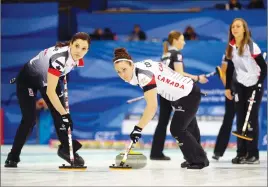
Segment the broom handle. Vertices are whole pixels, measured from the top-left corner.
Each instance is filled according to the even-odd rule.
[[[132,147],[133,143],[132,139],[131,142],[128,147],[126,151],[125,152],[124,156],[121,162],[120,161],[120,166],[123,166],[127,159],[129,153]]]
[[[250,115],[250,111],[251,112],[255,97],[256,93],[256,91],[255,89],[252,93],[252,95],[249,100],[250,100],[249,103],[249,104],[245,120],[242,130],[242,133],[245,133],[247,127],[248,121]],[[263,58],[265,59],[266,57],[266,53],[263,53]]]
[[[68,93],[67,80],[66,75],[65,73],[63,84],[64,82],[64,95],[65,109],[67,113],[70,113],[69,106],[68,97]],[[73,151],[72,138],[71,129],[69,125],[68,130],[68,134],[69,148],[70,160],[72,167],[74,164],[74,158]]]
[[[249,100],[249,104],[245,120],[242,130],[243,134],[245,132],[247,127],[248,121],[250,115],[250,111],[251,112],[255,97],[256,91],[255,89],[252,93],[252,95]]]

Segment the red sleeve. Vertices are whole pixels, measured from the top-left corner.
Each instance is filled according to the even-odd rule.
[[[61,73],[59,70],[53,68],[49,68],[48,71],[50,73],[58,77],[60,77]]]

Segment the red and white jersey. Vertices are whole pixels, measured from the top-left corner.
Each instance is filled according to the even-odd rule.
[[[251,41],[250,43],[245,45],[243,54],[241,57],[238,52],[240,50],[236,48],[234,39],[228,44],[233,47],[232,56],[232,60],[234,65],[236,76],[237,81],[247,87],[255,85],[258,82],[261,70],[259,66],[254,59],[256,57],[261,54],[261,50],[257,44]]]
[[[133,85],[139,85],[145,92],[151,89],[156,88],[158,93],[159,94],[166,99],[170,101],[175,101],[183,97],[187,96],[191,92],[193,87],[193,83],[194,83],[192,79],[184,76],[174,71],[166,65],[160,62],[156,62],[151,60],[145,60],[143,61],[134,63],[133,77],[129,83]]]
[[[42,87],[47,85],[47,74],[48,72],[59,77],[64,76],[64,75],[69,73],[74,67],[80,67],[84,65],[83,59],[81,59],[76,61],[75,62],[70,53],[70,49],[68,46],[62,47],[56,48],[58,47],[53,46],[42,51],[35,57],[29,61],[26,65],[27,66],[27,70],[30,76],[34,77],[35,81]]]

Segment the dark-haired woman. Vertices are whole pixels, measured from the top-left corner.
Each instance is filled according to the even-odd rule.
[[[79,32],[74,35],[70,41],[56,44],[55,46],[48,48],[42,51],[23,66],[16,79],[16,90],[19,103],[22,114],[21,122],[17,130],[11,151],[9,153],[6,161],[5,162],[5,167],[17,167],[17,163],[20,162],[20,156],[22,148],[36,123],[36,111],[35,104],[37,91],[39,91],[47,104],[53,118],[56,132],[61,143],[58,150],[58,155],[65,160],[70,163],[68,137],[67,131],[69,127],[73,128],[73,123],[70,114],[65,109],[62,91],[60,81],[67,74],[75,67],[81,67],[84,65],[83,58],[88,51],[90,44],[90,38],[87,33]],[[84,160],[76,153],[82,146],[77,140],[73,140],[74,164],[79,165],[84,165]]]
[[[201,169],[209,165],[209,162],[203,149],[196,139],[187,129],[191,121],[195,118],[201,98],[200,88],[196,85],[192,79],[176,72],[163,63],[155,62],[151,60],[145,60],[134,64],[131,57],[124,48],[119,48],[115,50],[115,56],[113,60],[114,67],[121,79],[133,85],[139,85],[143,90],[146,103],[146,107],[138,124],[134,128],[130,135],[130,137],[135,144],[141,136],[142,129],[148,124],[155,114],[157,109],[157,94],[159,94],[170,102],[175,111],[171,122],[170,131],[172,136],[176,139],[185,159],[190,164],[186,165],[188,169]]]
[[[247,136],[252,137],[254,141],[248,141],[241,138],[237,138],[237,156],[232,161],[233,164],[259,164],[259,152],[258,148],[259,130],[258,113],[264,90],[263,85],[264,80],[267,75],[267,66],[264,60],[260,49],[257,44],[251,40],[249,29],[245,20],[240,18],[235,18],[229,28],[229,43],[226,49],[226,57],[228,60],[228,66],[227,66],[225,95],[230,100],[234,99],[231,93],[232,76],[235,70],[236,82],[234,85],[235,89],[235,94],[234,98],[237,117],[237,132],[241,135],[242,130],[248,110],[249,102],[254,89],[256,93],[248,121],[247,128]]]

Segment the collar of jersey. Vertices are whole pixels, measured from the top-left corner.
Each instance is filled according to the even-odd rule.
[[[233,38],[229,43],[230,46],[235,47],[235,39]]]
[[[132,74],[133,72],[132,79],[128,82],[132,85],[138,85],[138,79],[136,75],[136,67],[134,63],[134,65],[133,71]]]
[[[74,61],[76,63],[77,67],[84,67],[84,63],[83,59],[80,59],[76,61],[72,58],[70,50],[70,47],[68,47],[68,50],[69,56],[73,62]]]
[[[169,50],[174,50],[179,51],[179,49],[177,49],[177,48],[173,46],[169,46],[168,49]]]
[[[234,49],[238,49],[236,47],[235,38],[233,38],[229,43],[229,45],[233,47]],[[245,49],[247,47],[247,43],[244,47]]]

